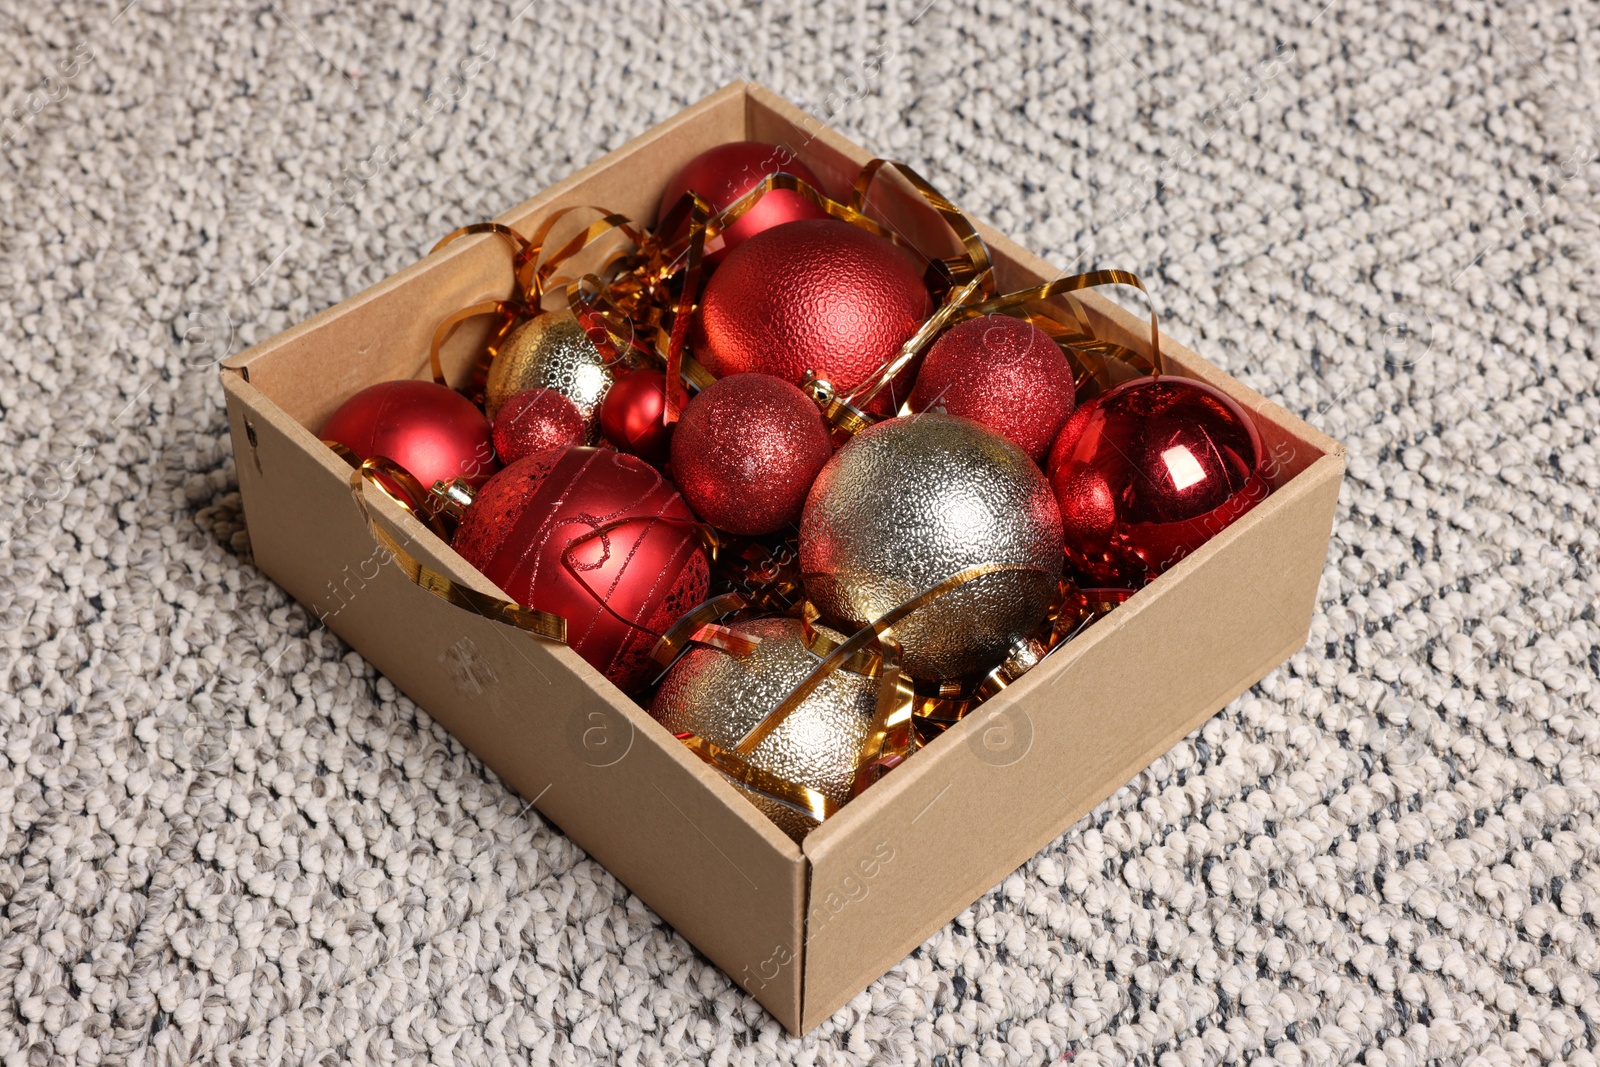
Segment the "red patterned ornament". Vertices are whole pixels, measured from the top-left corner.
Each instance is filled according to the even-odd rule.
[[[466,512],[452,544],[463,557],[520,604],[562,616],[567,622],[567,644],[623,691],[634,691],[651,677],[650,652],[659,637],[683,614],[706,598],[710,569],[694,528],[696,520],[670,482],[641,459],[609,450],[578,447],[531,456],[507,467],[485,485]]]
[[[1084,403],[1069,419],[1051,453],[1048,469],[1064,522],[1067,563],[1082,574],[1107,585],[1140,585],[1170,568],[1253,507],[1270,492],[1259,434],[1248,415],[1230,398],[1214,388],[1194,380],[1166,376],[1129,380]]]
[[[697,321],[695,356],[718,378],[746,372],[768,373],[797,385],[809,371],[831,382],[841,397],[864,383],[895,354],[932,311],[930,295],[910,257],[891,242],[841,220],[827,219],[792,222],[758,234],[733,252],[706,285]],[[881,391],[868,410],[888,414],[905,397],[892,386]]]
[[[476,487],[481,485],[500,468],[495,459],[489,425],[475,405],[450,388],[425,379],[381,382],[358,392],[342,404],[322,427],[320,438],[342,444],[363,460],[380,455],[402,466],[427,488],[437,481],[461,478]]]
[[[598,409],[601,434],[619,449],[658,465],[666,460],[673,429],[663,421],[666,407],[665,377],[662,372],[649,369],[637,369],[616,380]]]
[[[821,192],[822,186],[816,175],[787,148],[753,141],[738,141],[717,146],[696,156],[673,177],[663,193],[658,218],[663,217],[686,192],[693,190],[719,214],[770,175],[780,172],[791,174]],[[731,226],[706,244],[706,262],[718,265],[731,250],[756,234],[793,220],[827,218],[825,211],[795,191],[772,188]]]
[[[563,395],[550,389],[534,388],[514,395],[502,405],[493,422],[494,449],[503,463],[509,464],[538,453],[559,450],[584,443],[587,431],[585,421],[575,405]]]
[[[913,411],[942,411],[976,421],[1014,442],[1037,463],[1046,455],[1074,406],[1073,368],[1048,334],[1025,320],[1003,315],[992,315],[966,321],[945,332],[929,350],[917,377],[910,403]]]
[[[768,374],[746,373],[721,378],[692,399],[682,414],[672,444],[672,468],[681,490],[693,509],[711,525],[735,534],[752,536],[776,532],[798,521],[809,490],[833,451],[829,431],[816,405],[794,385]]]

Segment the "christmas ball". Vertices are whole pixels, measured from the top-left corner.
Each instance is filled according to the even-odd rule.
[[[735,623],[732,630],[761,639],[752,652],[742,657],[714,648],[695,646],[673,665],[650,705],[651,715],[674,733],[691,732],[725,749],[733,749],[817,667],[830,646],[845,640],[838,632],[789,618],[766,618]],[[842,669],[832,672],[747,758],[753,766],[815,790],[841,805],[849,799],[861,751],[876,711],[877,681]],[[793,838],[799,841],[816,823],[787,806],[735,783],[742,793]]]
[[[709,569],[693,525],[696,520],[670,482],[641,459],[610,450],[576,446],[565,451],[535,454],[508,466],[486,484],[466,511],[452,544],[458,553],[521,605],[563,616],[567,623],[567,644],[623,691],[632,691],[651,677],[649,654],[660,635],[707,596]]]
[[[987,564],[1015,565],[1025,569],[995,571],[972,580],[906,616],[892,627],[901,645],[903,666],[914,677],[933,680],[954,678],[994,666],[1045,617],[1062,570],[1062,522],[1049,484],[1032,461],[1014,444],[969,420],[932,413],[887,420],[858,434],[821,470],[805,505],[799,538],[806,594],[825,617],[859,628],[962,572]]]
[[[770,375],[747,372],[719,379],[691,400],[681,416],[672,443],[672,469],[681,491],[694,511],[713,526],[735,534],[751,536],[777,532],[798,521],[809,489],[832,453],[830,433],[817,406],[795,386]]]
[[[508,464],[537,453],[563,449],[585,443],[586,426],[583,418],[570,400],[553,390],[538,388],[516,393],[502,405],[493,423],[493,438],[495,450],[501,461]]]
[[[1025,320],[1003,315],[991,315],[963,322],[943,334],[929,350],[917,377],[910,401],[913,411],[940,411],[972,419],[1012,441],[1037,462],[1045,457],[1074,406],[1073,368],[1048,334]]]
[[[485,409],[493,421],[503,403],[515,394],[534,388],[551,389],[571,401],[585,421],[585,444],[594,444],[598,439],[598,408],[614,381],[610,362],[595,344],[570,310],[547,311],[515,328],[502,342],[489,368],[485,392]]]
[[[438,481],[460,478],[475,486],[482,485],[497,469],[488,423],[473,403],[446,386],[423,380],[400,380],[380,383],[361,390],[340,406],[322,427],[320,438],[344,445],[362,460],[380,455],[402,466],[426,488]]]
[[[1050,454],[1049,471],[1064,523],[1067,563],[1097,582],[1141,584],[1178,562],[1265,497],[1270,489],[1260,465],[1264,453],[1254,423],[1232,399],[1210,386],[1187,378],[1163,377],[1129,380],[1085,402],[1068,421]]]
[[[696,357],[718,378],[745,372],[768,373],[798,385],[808,371],[831,382],[841,397],[869,380],[901,347],[931,313],[931,298],[913,261],[890,241],[837,219],[794,221],[753,236],[731,254],[706,285],[696,323]],[[883,389],[868,410],[886,415],[905,397],[894,387]]]
[[[662,372],[650,369],[635,369],[617,379],[600,405],[598,418],[601,431],[605,438],[619,449],[658,465],[666,460],[673,428],[664,422],[666,404],[665,377]]]
[[[822,187],[815,174],[787,149],[751,140],[722,144],[700,154],[683,167],[665,187],[657,218],[663,217],[685,193],[692,190],[708,203],[716,214],[722,212],[766,178],[780,171],[795,176],[820,192]],[[756,234],[786,222],[828,217],[824,210],[796,192],[780,189],[767,190],[733,225],[706,244],[706,262],[716,265],[734,248]]]

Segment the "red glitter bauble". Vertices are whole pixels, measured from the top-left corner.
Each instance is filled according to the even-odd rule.
[[[968,320],[944,333],[927,353],[913,389],[910,404],[914,411],[940,410],[974,420],[1014,442],[1037,463],[1049,450],[1074,406],[1074,386],[1071,365],[1047,333],[1025,320],[1000,314]]]
[[[531,456],[507,467],[485,485],[463,518],[452,544],[457,552],[521,605],[563,616],[567,622],[567,644],[625,692],[637,689],[651,674],[648,656],[658,638],[683,614],[707,598],[709,566],[693,526],[696,520],[671,483],[641,459],[609,450],[576,447]]]
[[[655,464],[665,462],[672,434],[672,427],[663,421],[666,404],[665,377],[662,372],[649,369],[636,369],[618,379],[608,392],[599,409],[600,428],[605,438],[618,448]]]
[[[369,386],[345,401],[323,425],[320,438],[341,443],[362,459],[382,456],[402,466],[426,488],[438,481],[461,478],[478,487],[500,468],[494,454],[488,422],[475,405],[448,387],[424,380],[395,380]]]
[[[587,430],[585,421],[575,405],[563,395],[550,389],[534,388],[515,394],[502,404],[493,422],[493,438],[495,450],[502,462],[509,464],[538,453],[564,449],[584,442]]]
[[[1212,387],[1190,379],[1164,377],[1131,379],[1085,402],[1068,420],[1050,455],[1049,470],[1063,519],[1068,564],[1091,579],[1108,584],[1141,584],[1171,567],[1252,508],[1271,491],[1262,467],[1263,453],[1259,434],[1248,415],[1229,397]]]
[[[672,468],[682,492],[696,513],[713,526],[741,536],[774,533],[798,521],[809,490],[833,451],[829,432],[817,406],[795,386],[770,375],[749,372],[721,378],[692,399],[682,414],[672,444]]]
[[[794,221],[754,236],[738,248],[706,284],[697,321],[696,356],[717,377],[761,371],[797,385],[809,370],[832,383],[841,397],[862,384],[892,358],[932,311],[929,293],[911,259],[891,242],[841,220]],[[868,410],[888,414],[905,398],[892,387],[883,389]]]
[[[787,148],[754,141],[739,141],[716,146],[695,157],[674,176],[663,192],[658,217],[663,217],[686,192],[693,190],[719,214],[770,175],[784,171],[822,192],[822,186],[816,175]],[[770,189],[728,229],[710,240],[706,247],[706,262],[717,265],[734,248],[756,234],[786,222],[827,217],[826,212],[800,194],[784,189]]]

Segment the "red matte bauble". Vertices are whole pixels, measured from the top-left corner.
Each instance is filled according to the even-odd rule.
[[[1061,509],[1068,565],[1097,582],[1140,585],[1177,563],[1254,506],[1270,492],[1259,434],[1249,416],[1230,398],[1213,387],[1187,378],[1135,378],[1085,402],[1068,420],[1050,455],[1050,479]]]
[[[508,466],[485,485],[465,513],[452,544],[456,551],[521,605],[563,616],[567,623],[567,645],[624,691],[634,691],[651,676],[649,654],[659,637],[685,613],[707,598],[709,566],[695,529],[696,520],[670,481],[639,458],[606,449],[575,447],[565,451],[540,453]]]
[[[673,428],[663,421],[666,408],[665,377],[662,372],[649,369],[635,369],[617,380],[607,394],[599,410],[600,427],[604,437],[619,449],[658,465],[666,460]]]
[[[320,438],[343,444],[363,460],[381,455],[408,470],[426,489],[437,481],[460,478],[477,487],[498,470],[487,420],[474,404],[448,387],[426,380],[395,380],[372,385],[346,400],[323,425]]]
[[[733,252],[706,285],[697,319],[696,358],[717,377],[748,372],[764,372],[798,385],[808,371],[831,382],[841,397],[866,382],[893,357],[932,311],[930,295],[910,257],[889,241],[838,219],[791,222],[754,236]],[[889,413],[906,397],[887,387],[867,409],[875,413]]]
[[[683,494],[695,512],[713,526],[735,534],[751,536],[776,532],[798,522],[810,487],[833,452],[830,433],[816,404],[795,386],[771,375],[752,373],[722,377],[692,399],[683,412],[672,442],[672,469]]]
[[[693,190],[719,214],[770,175],[784,171],[822,192],[822,186],[816,175],[787,148],[754,141],[739,141],[716,146],[695,157],[674,176],[663,192],[658,217],[663,217],[686,192]],[[758,233],[793,220],[827,218],[825,211],[801,195],[790,190],[772,189],[763,194],[734,224],[706,244],[706,260],[713,265],[719,264],[731,250]]]
[[[963,322],[944,333],[929,350],[917,377],[910,401],[913,411],[939,410],[974,420],[1014,442],[1036,462],[1044,458],[1073,409],[1074,387],[1071,364],[1047,333],[1025,320],[1003,315],[991,315]]]
[[[567,397],[551,389],[535,388],[515,394],[502,404],[493,422],[493,436],[495,451],[503,463],[510,464],[531,455],[566,448],[584,443],[587,432],[586,423],[578,409]]]

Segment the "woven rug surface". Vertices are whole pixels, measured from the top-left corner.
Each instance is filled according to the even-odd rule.
[[[1399,0],[1058,0],[1036,6],[931,0],[775,4],[654,0],[631,4],[115,0],[104,4],[9,3],[0,21],[0,1063],[923,1064],[1593,1064],[1600,1016],[1600,720],[1600,465],[1596,384],[1600,9],[1592,4]],[[803,1040],[788,1037],[767,1013],[253,566],[215,363],[411,263],[452,226],[503,211],[732,79],[757,79],[878,153],[909,160],[958,202],[1066,269],[1125,267],[1148,281],[1170,333],[1349,446],[1349,467],[1308,645],[1016,872]]]

